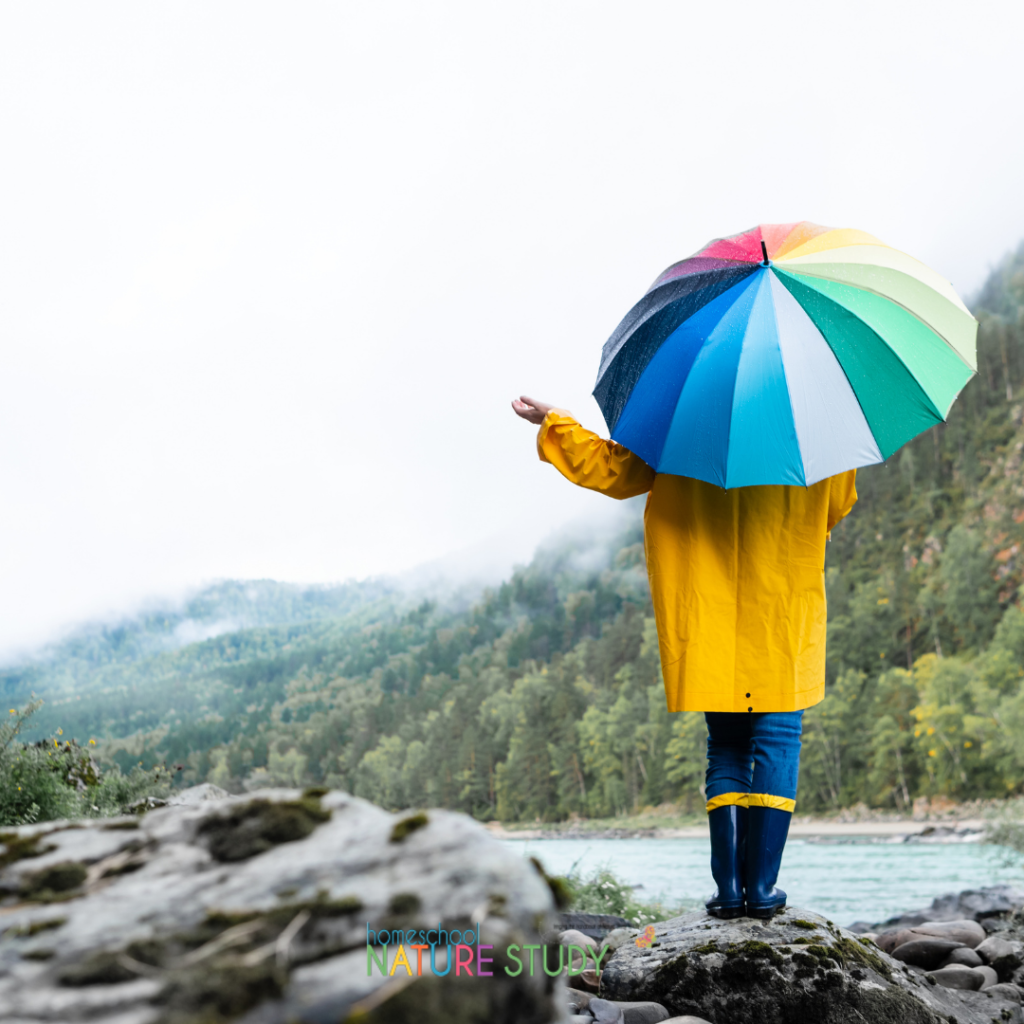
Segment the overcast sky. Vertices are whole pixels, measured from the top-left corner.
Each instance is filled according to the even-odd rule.
[[[393,572],[464,549],[526,558],[534,542],[567,519],[596,513],[603,499],[571,487],[535,458],[533,431],[507,408],[520,391],[567,406],[594,428],[605,429],[591,393],[602,342],[661,269],[717,237],[760,223],[799,220],[861,228],[931,264],[969,296],[1000,257],[1024,236],[1024,84],[1020,53],[1024,13],[1021,3],[567,3],[344,3],[57,3],[9,0],[0,7],[0,345],[0,651],[35,643],[72,622],[218,577],[327,581]]]

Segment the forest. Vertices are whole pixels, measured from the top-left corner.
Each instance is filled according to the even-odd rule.
[[[643,554],[641,504],[629,502],[616,530],[578,529],[555,537],[504,583],[471,601],[410,595],[380,582],[303,589],[272,583],[227,583],[203,592],[191,606],[85,630],[0,673],[7,708],[17,709],[37,695],[45,702],[24,725],[20,740],[49,742],[58,729],[94,750],[97,763],[126,773],[162,766],[178,785],[209,781],[234,791],[261,786],[320,784],[341,787],[389,808],[440,805],[507,822],[614,816],[668,803],[690,812],[703,807],[704,729],[702,715],[666,713]],[[1019,605],[1024,559],[1024,244],[994,270],[971,307],[979,320],[979,371],[955,404],[947,423],[930,429],[885,463],[858,471],[859,504],[832,534],[825,563],[829,610],[826,700],[806,713],[799,811],[828,811],[858,803],[904,811],[920,796],[966,799],[1004,796],[1024,791],[1024,614]]]

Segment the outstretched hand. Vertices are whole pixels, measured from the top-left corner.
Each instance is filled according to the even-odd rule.
[[[547,413],[555,407],[549,404],[543,403],[524,395],[517,399],[512,401],[512,407],[515,413],[520,417],[535,425],[541,425]]]

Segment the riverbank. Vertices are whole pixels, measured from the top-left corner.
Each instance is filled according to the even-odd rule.
[[[792,838],[823,839],[866,838],[928,842],[981,841],[986,823],[981,818],[942,823],[900,822],[846,822],[812,818],[805,820],[794,820],[789,833]],[[623,839],[693,839],[708,838],[707,824],[672,828],[628,828],[601,826],[586,829],[557,827],[506,829],[499,823],[488,823],[487,828],[495,838],[506,840]]]
[[[861,804],[827,816],[795,814],[789,834],[797,838],[828,840],[861,838],[878,840],[936,842],[979,841],[989,821],[1017,801],[983,800],[958,803],[939,798],[930,801],[923,799],[915,801],[912,813],[905,815],[871,809]],[[555,823],[516,823],[488,822],[486,828],[497,838],[507,840],[584,839],[700,839],[708,836],[706,816],[702,813],[682,813],[675,806],[646,809],[635,815],[604,819],[576,819]]]

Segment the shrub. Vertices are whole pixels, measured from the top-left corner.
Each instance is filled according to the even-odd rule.
[[[125,776],[117,766],[102,771],[88,746],[83,746],[73,739],[64,739],[60,729],[54,737],[31,744],[21,743],[17,738],[28,719],[43,704],[38,699],[21,710],[11,709],[4,720],[0,720],[0,826],[20,825],[56,819],[118,815],[126,812],[130,803],[143,797],[165,795],[170,789],[170,773],[163,766],[146,771],[138,766]]]
[[[573,871],[563,880],[571,893],[570,909],[577,912],[616,915],[626,919],[639,928],[677,915],[688,908],[667,906],[660,901],[642,902],[637,899],[633,888],[606,868],[598,868],[584,878]]]

